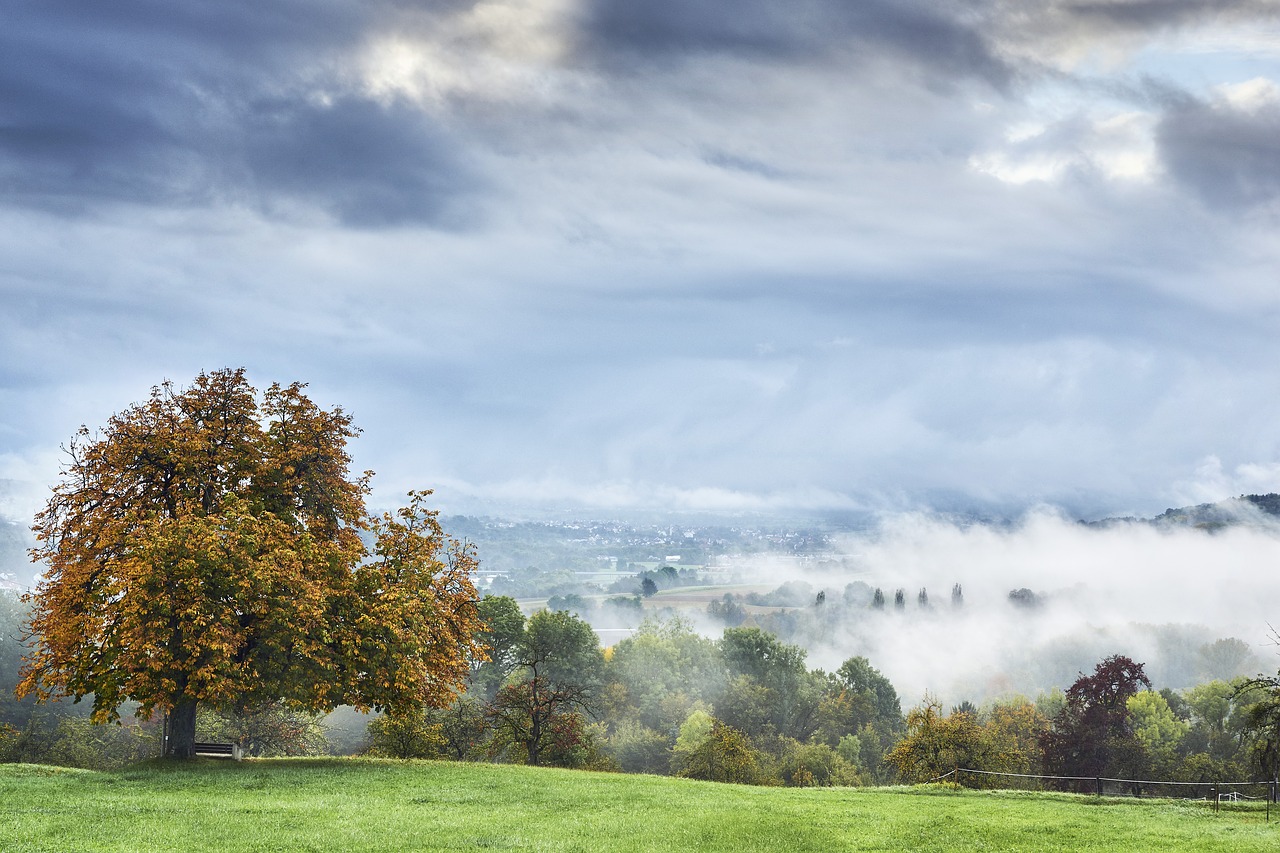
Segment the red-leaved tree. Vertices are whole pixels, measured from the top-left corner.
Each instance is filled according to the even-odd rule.
[[[1122,655],[1113,655],[1100,662],[1091,676],[1081,675],[1067,691],[1065,705],[1052,721],[1051,728],[1040,738],[1047,773],[1064,776],[1099,777],[1131,776],[1144,770],[1145,753],[1131,726],[1127,703],[1143,686],[1150,690],[1151,684],[1144,671],[1144,665]]]

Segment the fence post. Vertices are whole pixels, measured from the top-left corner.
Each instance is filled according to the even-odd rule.
[[[1095,777],[1096,789],[1096,793],[1099,798],[1102,796],[1103,791],[1101,777]]]

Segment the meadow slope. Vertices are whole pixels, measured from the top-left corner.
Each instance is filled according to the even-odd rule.
[[[96,772],[28,765],[0,765],[0,851],[378,851],[488,849],[563,851],[828,851],[915,850],[1088,851],[1093,850],[1274,851],[1280,843],[1280,814],[1268,824],[1261,810],[1212,812],[1205,805],[1162,800],[1099,799],[1071,795],[954,791],[932,788],[848,789],[780,789],[711,784],[685,780],[498,765],[334,759],[312,760],[283,759],[239,762],[202,761],[178,766],[151,764],[115,772]]]

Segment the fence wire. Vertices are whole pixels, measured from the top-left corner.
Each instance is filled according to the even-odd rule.
[[[1269,821],[1271,804],[1276,803],[1280,787],[1276,781],[1232,781],[1194,782],[1163,780],[1131,779],[1096,776],[1064,776],[1000,772],[963,768],[956,768],[935,778],[934,782],[951,781],[967,787],[996,787],[1019,790],[1052,790],[1117,797],[1152,797],[1207,802],[1217,808],[1223,804],[1266,803]],[[966,785],[966,777],[973,784]]]

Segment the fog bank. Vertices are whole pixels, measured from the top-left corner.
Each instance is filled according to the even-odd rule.
[[[1194,528],[1161,528],[1138,522],[1091,528],[1047,511],[1036,511],[1010,527],[957,523],[931,516],[907,515],[887,519],[875,535],[845,537],[840,543],[856,573],[805,573],[805,581],[831,589],[857,580],[883,590],[888,603],[883,611],[852,610],[836,624],[824,623],[819,636],[808,641],[811,664],[831,668],[854,653],[864,655],[894,682],[906,707],[918,702],[926,691],[951,703],[1064,687],[1106,655],[1123,653],[1145,663],[1155,686],[1185,687],[1200,681],[1275,670],[1279,662],[1269,635],[1269,624],[1280,623],[1280,536],[1271,527],[1243,526],[1212,532]],[[1017,606],[1008,593],[1022,589],[1034,592],[1034,605]],[[906,608],[894,608],[894,590],[905,590]],[[963,600],[958,607],[952,603],[953,586],[960,583]],[[919,590],[927,590],[929,605],[919,605]],[[1210,644],[1224,638],[1237,638],[1240,642]]]

